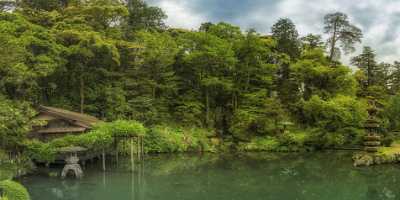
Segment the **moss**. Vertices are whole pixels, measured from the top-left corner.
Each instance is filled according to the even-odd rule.
[[[7,198],[11,200],[30,200],[30,197],[28,192],[25,187],[18,183],[13,181],[7,180],[5,181],[0,182],[0,188],[3,189],[4,195]]]

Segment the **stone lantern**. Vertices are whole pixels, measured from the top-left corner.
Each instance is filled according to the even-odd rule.
[[[378,128],[380,127],[379,122],[376,117],[378,110],[375,105],[375,101],[370,99],[369,104],[370,106],[367,111],[368,111],[369,116],[365,123],[364,127],[366,132],[366,136],[364,138],[364,150],[367,152],[374,153],[378,151],[378,149],[381,145],[381,137],[378,132]]]

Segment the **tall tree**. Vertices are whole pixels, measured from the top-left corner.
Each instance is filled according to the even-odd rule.
[[[284,18],[279,20],[272,26],[272,36],[276,42],[276,49],[281,55],[277,62],[279,66],[277,82],[277,89],[279,93],[281,101],[284,103],[295,101],[294,97],[297,93],[297,89],[290,78],[290,62],[298,59],[300,55],[301,50],[300,45],[299,35],[293,22],[290,19]]]
[[[395,94],[399,92],[400,90],[400,62],[396,61],[391,66],[391,72],[389,78],[389,86],[391,91]]]
[[[328,14],[324,17],[325,31],[326,34],[329,34],[329,39],[328,37],[327,45],[329,49],[329,59],[331,62],[340,57],[340,51],[337,44],[340,44],[341,49],[346,53],[354,52],[355,49],[354,46],[355,43],[360,43],[363,35],[361,30],[355,25],[351,24],[346,14],[339,12],[335,12],[337,13]]]
[[[359,68],[366,76],[366,83],[365,83],[367,87],[371,86],[377,82],[377,76],[379,72],[380,68],[376,61],[376,55],[374,51],[373,51],[371,47],[366,46],[361,54],[353,58],[352,57],[351,63]]]
[[[165,27],[164,20],[167,16],[160,8],[156,7],[149,6],[145,1],[141,0],[128,0],[128,11],[129,9],[128,26],[129,30],[127,31],[135,31],[143,29],[148,30],[153,30],[164,29]]]
[[[243,35],[241,31],[240,27],[232,25],[227,23],[221,22],[222,23],[214,24],[202,24],[202,27],[200,27],[199,31],[204,31],[216,36],[217,36],[222,39],[229,40],[230,42],[234,42],[239,40],[243,38]]]
[[[28,100],[38,102],[39,96],[36,90],[40,90],[38,83],[40,79],[53,73],[56,68],[61,65],[62,61],[60,57],[60,46],[56,44],[55,40],[49,32],[45,28],[32,24],[18,14],[8,13],[0,13],[0,57],[2,58],[0,61],[0,93],[4,94],[9,98],[13,99]]]
[[[281,18],[283,19],[279,19],[273,26],[272,29],[272,33],[273,39],[274,37],[277,42],[277,48],[279,52],[284,53],[290,56],[290,58],[295,59],[299,57],[300,55],[300,48],[299,35],[295,25],[290,19],[286,18]]]
[[[186,34],[185,39],[187,42],[183,50],[182,60],[183,64],[178,72],[186,84],[184,87],[187,92],[196,89],[200,95],[205,109],[204,113],[203,120],[207,126],[212,127],[221,120],[212,120],[215,119],[224,118],[228,106],[231,100],[233,83],[232,78],[234,67],[237,61],[231,43],[216,36],[209,33],[199,32]]]
[[[324,50],[320,48],[318,49],[312,49],[304,50],[302,54],[301,59],[297,62],[291,65],[291,76],[295,81],[300,89],[302,96],[304,100],[309,100],[313,95],[317,95],[326,99],[331,98],[339,94],[348,95],[354,95],[355,91],[356,82],[351,75],[351,70],[347,67],[340,65],[334,68],[330,67],[329,62],[324,54]]]
[[[177,45],[173,38],[166,33],[148,32],[141,31],[136,34],[136,42],[145,48],[138,51],[136,55],[138,62],[133,64],[127,69],[123,71],[123,77],[125,90],[130,92],[126,95],[128,100],[132,118],[148,123],[165,122],[170,118],[169,105],[174,102],[176,91],[178,87],[176,86],[177,80],[176,74],[173,70],[173,66],[178,49]],[[129,60],[133,58],[124,58]]]
[[[318,48],[323,49],[324,47],[324,43],[322,39],[322,36],[320,35],[309,34],[301,38],[302,45],[303,49],[314,49]]]

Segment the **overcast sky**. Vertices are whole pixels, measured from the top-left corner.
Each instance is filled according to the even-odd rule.
[[[146,0],[149,4],[161,7],[168,14],[167,25],[172,27],[176,27],[192,29],[197,29],[201,23],[209,21],[214,22],[224,21],[237,25],[245,29],[254,28],[262,33],[269,33],[272,25],[278,18],[287,17],[293,20],[296,25],[298,30],[301,35],[306,35],[307,33],[322,34],[323,30],[323,18],[325,14],[338,11],[348,14],[352,22],[361,28],[364,34],[363,42],[358,48],[358,52],[361,48],[361,45],[369,45],[377,52],[379,61],[391,62],[395,60],[400,60],[400,0]],[[348,59],[344,58],[344,62],[348,63]]]

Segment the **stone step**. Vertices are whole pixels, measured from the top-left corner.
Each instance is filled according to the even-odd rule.
[[[381,140],[381,136],[377,135],[366,135],[368,136],[364,136],[364,140],[367,141],[380,141]]]
[[[363,149],[367,152],[373,153],[378,152],[378,148],[376,147],[366,147]]]
[[[364,146],[368,146],[373,147],[381,146],[381,142],[379,141],[366,141],[368,142],[364,142]]]

